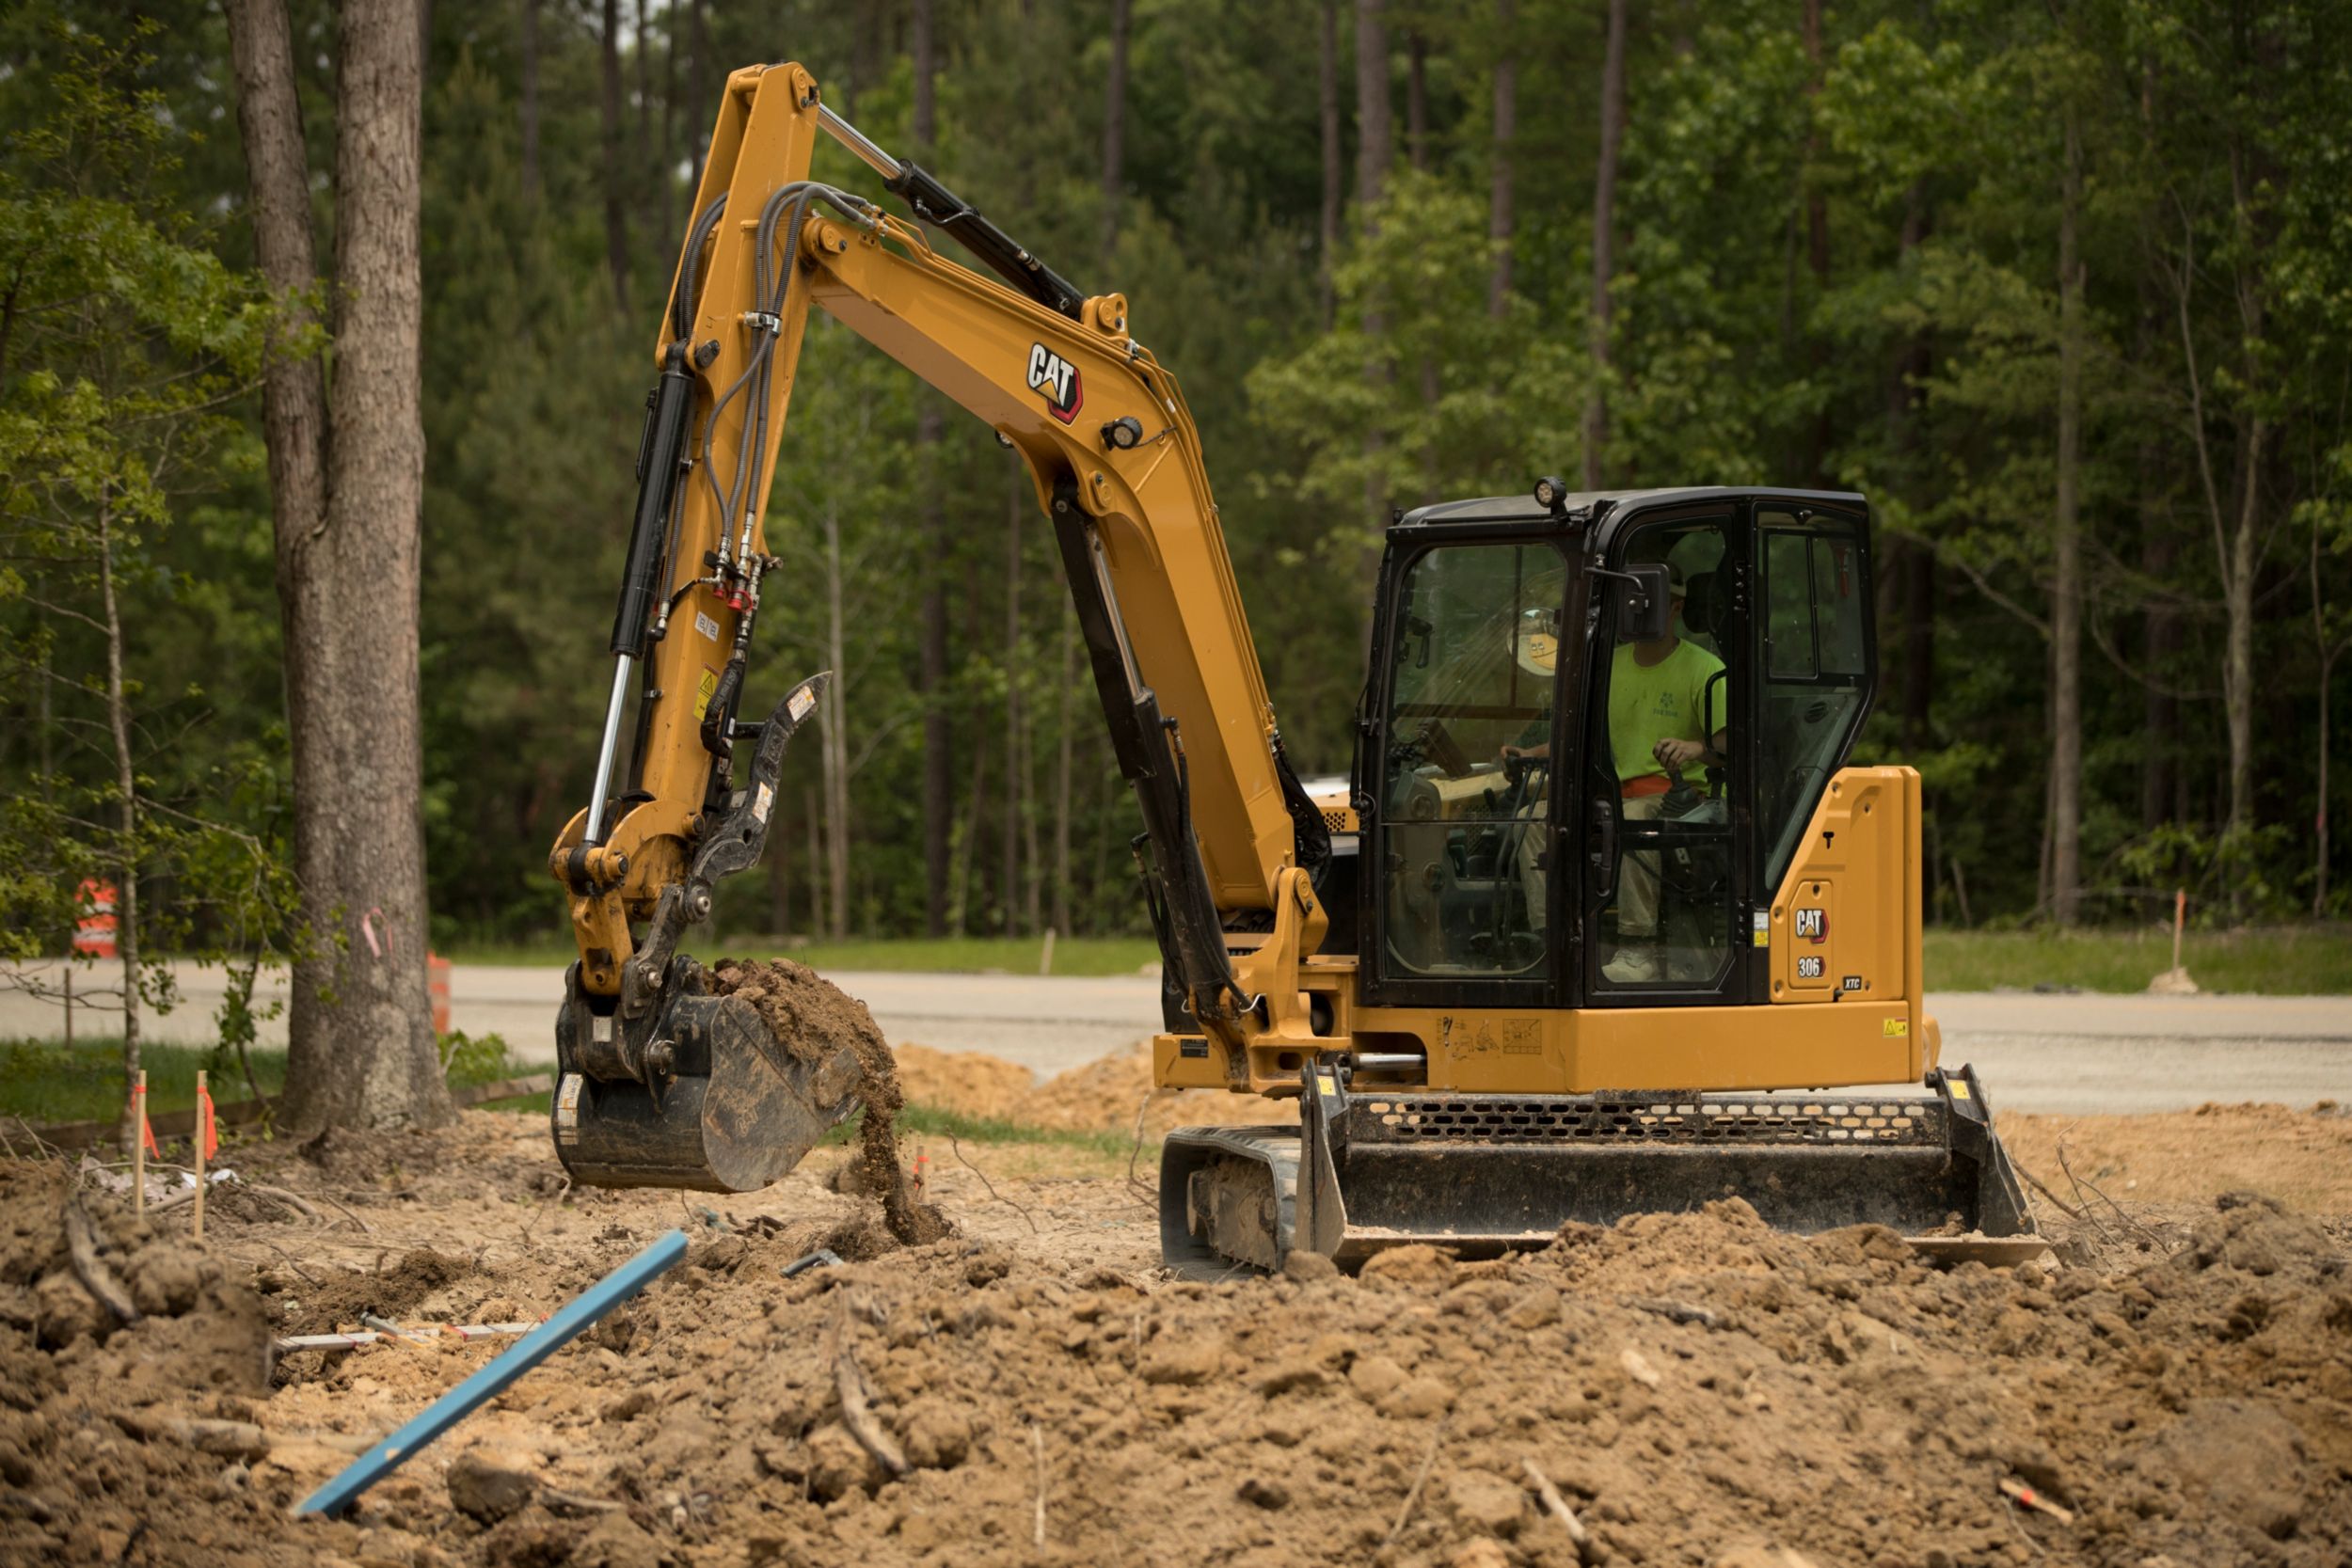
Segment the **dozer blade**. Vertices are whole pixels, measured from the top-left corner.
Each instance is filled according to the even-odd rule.
[[[1931,1074],[1926,1097],[1842,1094],[1511,1096],[1349,1087],[1329,1066],[1307,1070],[1300,1129],[1182,1129],[1164,1145],[1161,1185],[1163,1253],[1175,1268],[1268,1266],[1296,1247],[1317,1252],[1352,1270],[1383,1247],[1428,1242],[1474,1257],[1545,1245],[1565,1222],[1609,1225],[1631,1213],[1694,1211],[1710,1200],[1740,1196],[1774,1227],[1807,1234],[1860,1224],[1884,1225],[1941,1261],[2020,1262],[2044,1248],[1971,1069]]]
[[[825,672],[796,685],[761,725],[747,777],[730,813],[703,835],[688,876],[663,890],[642,947],[625,965],[619,998],[585,993],[579,963],[572,966],[557,1027],[559,1083],[550,1118],[559,1157],[575,1182],[597,1186],[662,1186],[722,1192],[753,1192],[785,1176],[830,1130],[858,1108],[859,1065],[851,1048],[777,1038],[749,1001],[710,993],[702,967],[675,949],[685,927],[708,917],[715,882],[756,863],[764,846],[782,758],[793,732],[816,708],[831,674]]]

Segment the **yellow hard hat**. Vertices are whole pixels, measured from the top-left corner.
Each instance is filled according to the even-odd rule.
[[[1518,665],[1534,676],[1551,678],[1556,669],[1558,638],[1557,633],[1558,610],[1549,608],[1537,608],[1523,611],[1518,622],[1515,654]]]

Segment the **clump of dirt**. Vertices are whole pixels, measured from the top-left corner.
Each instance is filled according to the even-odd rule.
[[[846,1047],[853,1053],[861,1072],[857,1095],[865,1108],[859,1132],[866,1190],[880,1194],[890,1234],[908,1245],[929,1244],[952,1233],[953,1227],[937,1208],[915,1199],[898,1151],[896,1121],[905,1103],[892,1053],[866,1006],[805,966],[787,959],[751,961],[726,958],[709,970],[712,993],[736,996],[751,1005],[786,1050],[797,1061],[825,1061]]]
[[[470,1261],[425,1247],[405,1252],[391,1266],[368,1273],[333,1275],[299,1292],[298,1307],[288,1315],[286,1331],[291,1334],[329,1333],[358,1328],[362,1313],[397,1320],[432,1294],[474,1272]]]

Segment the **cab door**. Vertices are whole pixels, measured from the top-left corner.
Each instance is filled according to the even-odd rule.
[[[1393,543],[1357,783],[1365,854],[1361,897],[1365,1000],[1383,1006],[1541,1006],[1552,1001],[1562,941],[1556,861],[1561,698],[1582,641],[1562,635],[1568,563],[1555,537],[1526,527],[1499,537],[1434,536],[1408,547]]]
[[[1609,540],[1601,581],[1582,748],[1585,942],[1581,954],[1584,1000],[1593,1006],[1680,1006],[1744,1000],[1752,966],[1751,818],[1746,807],[1753,726],[1745,721],[1754,662],[1747,656],[1751,567],[1743,503],[1729,499],[1677,506],[1623,522]],[[1667,637],[1630,641],[1629,584],[1607,575],[1634,565],[1666,567],[1675,611]]]

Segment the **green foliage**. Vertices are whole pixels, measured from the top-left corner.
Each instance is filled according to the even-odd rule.
[[[1992,0],[1830,7],[1818,70],[1785,0],[1633,8],[1607,371],[1589,352],[1601,8],[1592,0],[1519,0],[1509,38],[1488,6],[1389,6],[1398,151],[1378,210],[1356,210],[1353,17],[1340,27],[1342,244],[1322,256],[1317,7],[1143,0],[1134,8],[1120,188],[1102,192],[1104,12],[1070,0],[941,7],[937,136],[926,164],[1082,288],[1126,293],[1137,332],[1186,388],[1277,711],[1305,772],[1347,768],[1377,530],[1391,508],[1579,472],[1587,393],[1608,394],[1608,483],[1820,483],[1864,489],[1880,522],[1882,690],[1862,752],[1926,774],[1931,912],[1951,923],[2030,920],[2042,900],[2058,332],[2057,212],[2067,114],[2084,146],[2085,865],[2101,918],[2143,918],[2177,885],[2249,915],[2346,902],[2345,847],[2322,900],[2311,826],[2346,797],[2344,768],[2319,785],[2315,711],[2352,720],[2337,650],[2352,636],[2352,493],[2342,390],[2352,369],[2352,59],[2333,0]],[[55,953],[79,878],[138,858],[155,942],[287,952],[282,693],[267,497],[249,386],[274,316],[249,275],[225,31],[211,8],[130,34],[119,7],[45,0],[0,21],[0,289],[20,288],[0,344],[0,942]],[[525,183],[519,6],[433,7],[424,119],[424,818],[437,941],[561,947],[566,939],[545,850],[586,793],[652,329],[687,214],[691,166],[727,68],[788,53],[882,146],[912,155],[913,72],[903,30],[873,7],[654,7],[620,39],[625,303],[608,271],[597,13],[539,7],[538,184]],[[968,942],[927,960],[1026,972],[1058,892],[1069,926],[1124,954],[1143,930],[1125,844],[1136,826],[1083,673],[1064,666],[1069,616],[1051,538],[991,435],[836,326],[811,329],[767,526],[776,553],[746,705],[831,661],[829,524],[839,549],[850,932],[881,940],[922,928],[924,700],[916,691],[924,592],[948,604],[953,926]],[[787,757],[767,872],[721,889],[716,941],[824,929],[818,735]],[[2255,821],[2229,838],[2220,531],[2257,497]],[[101,639],[88,625],[99,494],[121,593],[142,816],[135,840],[115,827]],[[1511,297],[1489,311],[1492,61],[1519,62]],[[331,18],[294,7],[313,168],[332,167]],[[1405,145],[1407,28],[1422,39],[1429,134],[1417,161]],[[1070,877],[1053,872],[1063,744],[1071,750]],[[878,196],[868,169],[826,146],[818,174]],[[897,948],[822,947],[820,962],[880,963]],[[917,468],[916,425],[930,408],[943,434]],[[926,499],[945,509],[945,545],[925,542]]]
[[[439,1038],[438,1050],[445,1081],[453,1087],[493,1083],[520,1074],[525,1069],[501,1035],[494,1032],[476,1037],[454,1030]]]
[[[254,471],[260,450],[233,406],[254,381],[280,312],[256,277],[228,265],[170,181],[186,139],[147,77],[160,24],[135,23],[119,43],[50,16],[39,35],[49,58],[37,85],[15,74],[0,92],[12,135],[0,175],[0,283],[7,298],[0,357],[0,680],[38,722],[37,751],[14,759],[21,783],[0,806],[0,958],[23,960],[58,953],[78,914],[77,889],[84,879],[170,887],[143,911],[139,932],[154,951],[238,954],[246,976],[222,1018],[226,1037],[250,1038],[249,984],[254,966],[278,958],[291,939],[293,892],[285,860],[281,746],[267,720],[218,749],[189,743],[215,716],[213,699],[164,628],[211,599],[203,579],[175,568],[172,534],[184,512]],[[168,971],[152,963],[135,978],[150,1005],[171,1006]],[[118,689],[107,671],[118,648],[123,664]],[[295,339],[283,351],[309,352],[318,345]]]
[[[36,1125],[83,1121],[114,1122],[125,1114],[129,1097],[122,1058],[123,1043],[119,1036],[82,1036],[70,1047],[55,1038],[0,1038],[0,1116],[15,1117]],[[210,1086],[217,1106],[247,1098],[242,1076],[228,1077],[219,1069],[215,1052],[209,1047],[145,1042],[140,1062],[147,1074],[150,1116],[194,1109],[197,1071],[211,1069]],[[283,1088],[285,1054],[282,1050],[253,1052],[252,1064],[264,1094],[275,1096]]]

